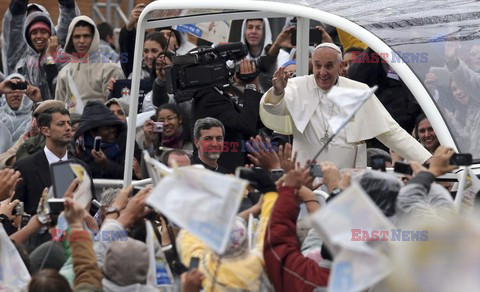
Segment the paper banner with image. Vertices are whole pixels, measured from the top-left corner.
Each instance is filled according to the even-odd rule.
[[[71,166],[74,173],[79,181],[79,183],[76,189],[73,194],[73,199],[77,202],[85,209],[92,200],[91,185],[91,180],[85,168],[81,164],[72,163]]]
[[[335,256],[329,282],[329,291],[360,291],[366,289],[379,282],[391,272],[391,264],[385,253],[389,249],[388,241],[368,242],[361,240],[353,240],[353,229],[365,231],[372,235],[372,231],[390,231],[394,227],[357,183],[348,188],[323,208],[311,215],[308,219],[314,228],[325,241],[331,251]]]
[[[163,178],[156,186],[148,198],[147,203],[159,210],[178,226],[185,229],[202,240],[216,252],[221,254],[225,251],[236,214],[239,208],[243,193],[248,185],[247,181],[231,176],[221,174],[208,170],[190,166],[175,169],[172,175]]]
[[[480,181],[471,168],[467,166],[461,173],[457,173],[457,177],[460,183],[457,192],[454,203],[457,210],[468,211],[474,209],[475,199],[480,190]]]
[[[158,243],[157,237],[153,229],[153,227],[150,221],[146,221],[146,232],[147,230],[146,242],[148,249],[149,261],[149,265],[147,277],[147,284],[157,287],[161,287],[166,288],[171,287],[173,292],[173,286],[174,282],[172,274],[165,256],[161,247]]]
[[[0,291],[25,291],[31,279],[29,272],[17,250],[4,229],[2,224],[0,224]]]
[[[228,36],[229,36],[231,21],[211,21],[213,22],[208,22],[193,24],[186,24],[177,26],[177,30],[189,33],[195,36],[216,44],[228,42]]]

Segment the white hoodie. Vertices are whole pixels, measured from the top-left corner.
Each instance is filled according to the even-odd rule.
[[[72,54],[75,52],[72,41],[72,37],[75,26],[79,21],[84,21],[90,24],[94,27],[94,33],[92,42],[88,51],[88,55],[82,63],[78,58],[72,58],[70,63],[65,66],[59,73],[57,79],[57,84],[55,94],[55,99],[69,102],[72,95],[67,76],[67,72],[70,73],[84,105],[91,100],[99,100],[105,103],[109,93],[107,89],[108,80],[112,77],[117,80],[125,78],[122,69],[117,65],[113,63],[107,58],[103,58],[99,46],[99,33],[93,20],[86,16],[79,16],[74,18],[69,26],[67,40],[65,48],[65,53]]]

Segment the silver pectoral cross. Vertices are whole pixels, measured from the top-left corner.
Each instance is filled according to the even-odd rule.
[[[327,143],[330,137],[328,136],[328,132],[325,132],[325,134],[320,140],[320,141],[322,145],[322,148]],[[324,150],[328,150],[328,145],[327,148]]]

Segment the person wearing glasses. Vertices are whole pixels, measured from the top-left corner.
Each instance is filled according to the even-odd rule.
[[[148,151],[151,155],[157,151],[160,146],[166,148],[188,150],[193,150],[193,145],[190,138],[189,128],[188,126],[184,127],[184,120],[178,107],[174,104],[167,103],[157,108],[155,116],[154,115],[155,120],[151,119],[147,120],[144,125],[144,132],[145,136],[144,145],[144,149]]]

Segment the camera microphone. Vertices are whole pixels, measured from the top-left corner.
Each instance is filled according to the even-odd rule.
[[[236,42],[234,43],[230,43],[218,45],[214,49],[220,54],[226,53],[230,55],[229,56],[235,60],[240,60],[247,56],[248,54],[248,49],[246,45],[244,43],[240,42]]]
[[[204,54],[213,52],[223,55],[221,54],[227,53],[231,56],[238,60],[248,55],[248,50],[246,46],[246,45],[241,42],[235,42],[233,43],[228,43],[216,45],[212,47],[204,47],[200,48],[196,51],[191,52],[190,54]]]

